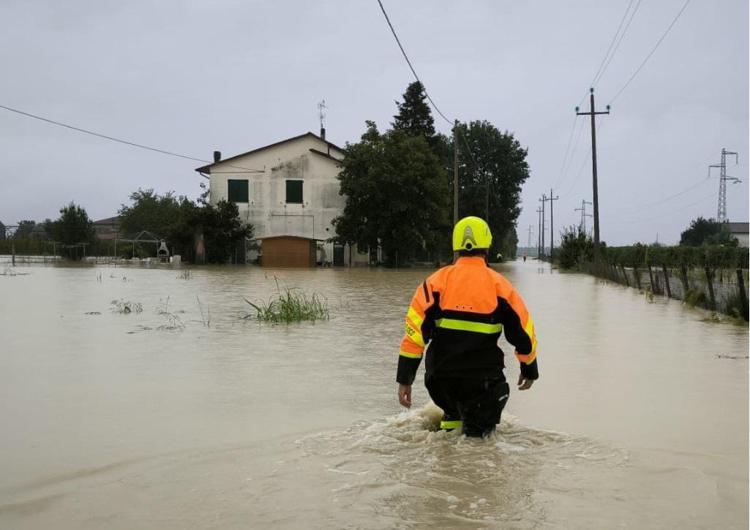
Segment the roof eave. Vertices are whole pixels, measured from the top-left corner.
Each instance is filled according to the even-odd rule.
[[[344,154],[343,149],[329,141],[324,139],[313,133],[308,131],[307,133],[283,140],[243,153],[231,157],[199,168],[195,169],[196,172],[201,173],[211,174],[211,167],[215,165],[224,163],[277,146],[289,142],[301,139],[307,136],[311,136],[322,141],[330,148],[336,149],[338,151],[342,154]]]

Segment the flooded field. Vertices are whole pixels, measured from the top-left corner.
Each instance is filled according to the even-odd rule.
[[[541,379],[527,392],[513,391],[497,436],[487,440],[465,439],[453,433],[433,432],[440,413],[430,402],[418,375],[412,412],[404,412],[397,403],[395,373],[403,316],[412,293],[429,270],[265,270],[258,268],[145,269],[141,268],[26,266],[0,278],[0,528],[27,529],[330,528],[748,528],[748,326],[704,321],[707,314],[658,297],[651,302],[637,291],[582,275],[560,274],[530,261],[500,267],[522,293],[536,321]],[[251,301],[267,299],[276,291],[276,279],[282,287],[300,287],[327,297],[331,319],[312,324],[270,325],[244,319]],[[509,381],[517,378],[518,368],[506,344]]]

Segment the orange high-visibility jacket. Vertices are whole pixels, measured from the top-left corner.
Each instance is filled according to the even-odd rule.
[[[515,354],[520,363],[522,375],[529,379],[538,379],[537,346],[533,321],[521,297],[507,279],[487,266],[483,256],[463,256],[455,264],[441,268],[416,289],[405,319],[405,334],[400,347],[397,382],[411,386],[426,347],[426,377],[474,378],[479,377],[501,377],[504,366],[503,353],[496,342],[504,330],[505,337],[516,349]]]

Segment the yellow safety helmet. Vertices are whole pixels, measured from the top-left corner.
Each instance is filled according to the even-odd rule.
[[[456,224],[453,230],[452,243],[453,251],[485,249],[489,249],[492,242],[492,235],[488,224],[481,218],[474,216],[470,216],[462,219]]]

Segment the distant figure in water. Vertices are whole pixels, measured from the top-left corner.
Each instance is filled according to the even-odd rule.
[[[430,276],[417,288],[407,312],[404,337],[401,343],[397,374],[399,403],[404,407],[411,408],[412,385],[424,352],[426,356],[425,385],[432,399],[444,412],[440,425],[443,430],[461,429],[466,436],[485,437],[494,431],[509,396],[509,387],[503,372],[505,356],[496,343],[504,328],[507,340],[516,348],[516,356],[520,363],[519,390],[528,390],[539,376],[536,355],[537,343],[532,319],[521,297],[507,279],[487,266],[487,256],[493,237],[486,222],[478,217],[466,217],[457,223],[453,231],[452,246],[458,257],[454,264],[442,268]]]
[[[523,255],[523,261],[526,262],[527,256],[525,252]]]

